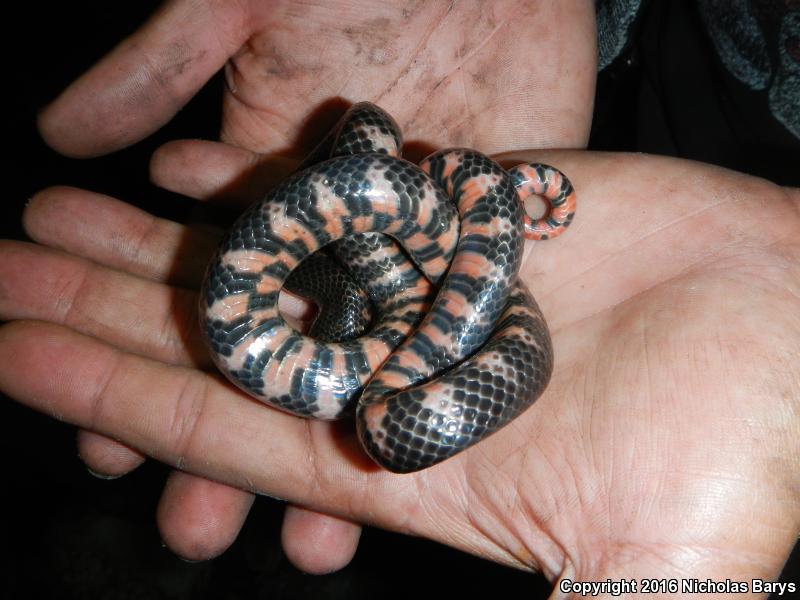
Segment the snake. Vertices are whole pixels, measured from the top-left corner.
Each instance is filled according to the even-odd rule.
[[[402,158],[402,134],[395,120],[379,106],[366,102],[354,104],[296,172],[271,190],[239,216],[211,259],[200,293],[200,325],[215,365],[236,387],[269,406],[305,418],[328,420],[351,418],[364,451],[382,468],[400,474],[426,469],[465,450],[502,428],[533,404],[550,381],[554,359],[550,332],[539,306],[518,275],[526,239],[544,240],[556,237],[570,225],[575,213],[575,191],[566,176],[553,166],[531,163],[507,170],[486,155],[466,147],[438,150],[416,165]],[[318,316],[305,334],[287,323],[277,307],[283,289],[306,297],[318,307]],[[543,217],[530,218],[523,204],[531,194],[542,197],[549,207]]]

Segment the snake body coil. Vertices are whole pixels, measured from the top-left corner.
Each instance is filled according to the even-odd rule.
[[[381,466],[396,472],[416,471],[448,458],[489,435],[513,419],[539,396],[549,381],[553,360],[549,333],[538,306],[517,277],[525,236],[543,239],[557,235],[572,219],[576,202],[569,182],[557,170],[541,165],[523,165],[508,172],[486,156],[466,148],[433,153],[418,167],[398,157],[401,145],[399,129],[390,116],[374,105],[361,103],[349,110],[321,150],[306,162],[307,167],[270,192],[238,219],[210,264],[201,297],[201,321],[216,364],[235,385],[273,406],[306,417],[333,419],[354,413],[363,447]],[[308,338],[287,325],[278,310],[278,295],[284,285],[320,304],[320,314]],[[551,212],[534,223],[527,217],[520,198],[534,192],[550,200]],[[316,163],[322,153],[334,157]]]

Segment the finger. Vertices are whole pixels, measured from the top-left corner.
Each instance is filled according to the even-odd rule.
[[[103,433],[172,466],[243,489],[252,489],[343,518],[362,518],[389,528],[411,530],[406,517],[415,510],[417,475],[398,477],[376,469],[360,450],[354,431],[344,435],[328,423],[308,421],[268,408],[209,375],[195,370],[173,366],[116,350],[102,342],[57,325],[31,321],[16,321],[0,327],[0,390],[32,408],[84,428]]]
[[[91,473],[98,477],[106,479],[113,479],[129,473],[143,463],[145,459],[144,455],[120,442],[88,430],[79,430],[77,440],[79,455]]]
[[[206,560],[222,554],[235,541],[255,498],[252,493],[179,471],[173,471],[166,484],[157,511],[157,522],[164,543],[182,558],[194,561]]]
[[[308,573],[318,575],[334,572],[344,568],[352,559],[358,546],[361,530],[359,525],[350,521],[331,516],[298,506],[288,505],[285,512],[281,536],[283,549],[290,562],[297,568]]]
[[[35,241],[90,259],[97,263],[157,281],[188,287],[198,287],[208,261],[218,241],[215,236],[160,218],[108,196],[66,186],[57,186],[40,191],[30,200],[23,214],[23,225],[27,234]]]
[[[177,193],[201,200],[224,200],[227,205],[243,207],[262,196],[265,192],[281,182],[297,165],[297,161],[276,156],[265,156],[223,143],[199,140],[179,140],[162,145],[152,156],[150,168],[151,178],[156,185]]]
[[[124,147],[148,135],[165,123],[191,98],[243,43],[249,35],[248,2],[235,2],[174,0],[164,4],[138,31],[122,42],[95,66],[73,83],[40,114],[39,128],[46,142],[64,155],[79,157],[96,156]]]
[[[69,187],[52,187],[37,193],[26,208],[23,218],[26,231],[31,238],[43,244],[64,250],[98,263],[156,281],[192,288],[198,288],[209,260],[218,243],[217,236],[163,219],[157,218],[128,204],[107,196]],[[280,295],[280,311],[288,319],[306,321],[313,314],[312,307],[308,302],[287,292]],[[38,280],[16,270],[23,277],[18,292]],[[42,314],[18,313],[27,316],[8,317],[53,320]],[[184,298],[183,292],[176,292],[176,297]],[[40,277],[44,272],[30,271]],[[5,260],[10,268],[13,261]]]
[[[100,338],[120,348],[173,364],[210,366],[211,362],[201,340],[197,316],[197,293],[146,280],[95,264],[87,260],[34,244],[11,241],[0,241],[0,320],[27,319],[45,320],[65,325],[83,333]]]
[[[514,555],[470,527],[463,528],[470,518],[458,508],[447,509],[451,495],[464,487],[464,470],[488,451],[489,445],[496,444],[495,455],[506,455],[526,442],[529,429],[516,427],[485,442],[476,454],[464,453],[448,461],[447,467],[399,476],[377,468],[362,450],[352,426],[306,420],[268,408],[212,376],[196,370],[168,365],[119,351],[99,341],[50,323],[17,321],[0,327],[0,391],[32,408],[75,425],[103,433],[176,468],[241,489],[254,490],[329,515],[405,533],[424,536],[509,565],[524,566]]]

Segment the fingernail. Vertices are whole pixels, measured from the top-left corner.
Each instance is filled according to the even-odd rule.
[[[86,469],[90,475],[96,478],[103,480],[114,480],[120,478],[125,474],[108,474],[100,473],[91,469],[87,465]]]

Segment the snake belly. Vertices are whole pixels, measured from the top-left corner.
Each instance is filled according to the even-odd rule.
[[[517,190],[526,187],[549,198],[561,220],[544,223],[549,238],[571,223],[575,199],[568,181],[552,168],[506,171],[486,156],[469,148],[438,151],[417,166],[399,157],[401,134],[391,117],[373,104],[355,104],[306,166],[249,208],[235,223],[210,263],[201,294],[200,321],[216,365],[237,386],[267,404],[303,417],[334,419],[355,414],[357,430],[364,449],[381,466],[395,472],[410,472],[429,467],[471,446],[501,428],[530,406],[546,387],[553,367],[552,345],[545,321],[531,294],[518,279],[526,226],[530,226]],[[317,283],[289,285],[316,289],[315,303],[332,305],[340,316],[323,318],[339,328],[306,336],[289,326],[278,311],[278,296],[289,278]],[[356,285],[323,282],[326,273]],[[324,297],[334,289],[356,299]]]

